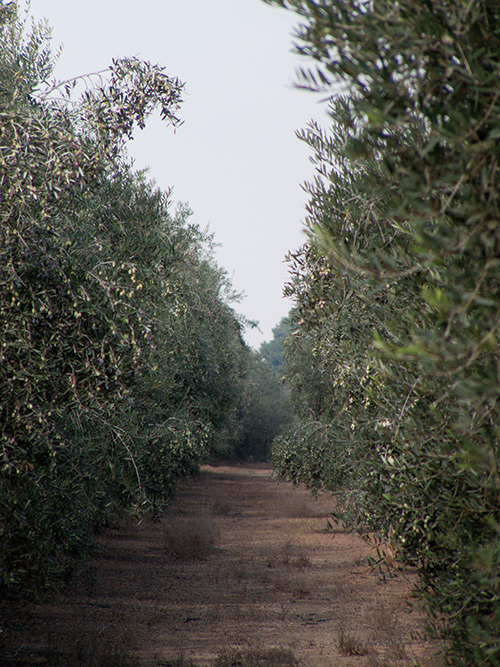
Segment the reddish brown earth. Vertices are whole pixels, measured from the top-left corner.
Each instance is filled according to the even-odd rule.
[[[339,530],[327,530],[327,519],[335,501],[329,496],[310,497],[309,491],[273,480],[270,469],[258,465],[206,467],[199,478],[183,486],[160,522],[129,520],[107,531],[100,541],[99,554],[80,568],[74,585],[54,604],[8,605],[0,641],[0,665],[84,665],[98,667],[124,667],[129,665],[207,667],[216,663],[223,667],[261,665],[272,667],[295,664],[305,667],[382,667],[416,665],[435,667],[442,662],[432,655],[436,649],[425,637],[423,614],[409,604],[415,573],[398,569],[385,583],[366,563],[366,556],[376,557],[375,547]],[[239,651],[241,661],[220,658],[223,651]]]

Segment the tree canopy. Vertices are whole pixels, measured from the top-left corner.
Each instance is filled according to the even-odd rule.
[[[289,315],[282,318],[278,324],[272,330],[273,336],[271,340],[263,342],[260,347],[260,352],[264,357],[272,366],[278,376],[281,376],[285,368],[284,345],[286,339],[291,331],[291,316]]]
[[[288,345],[287,373],[302,419],[300,427],[277,443],[273,458],[284,476],[316,486],[343,490],[344,519],[362,529],[394,536],[402,559],[420,567],[420,591],[431,613],[443,623],[453,665],[497,664],[500,657],[500,600],[497,575],[500,569],[499,384],[498,376],[500,280],[499,246],[500,16],[497,2],[356,0],[271,0],[299,13],[296,48],[314,62],[300,74],[299,85],[327,95],[331,127],[325,130],[313,121],[299,136],[310,146],[318,174],[307,186],[310,196],[307,219],[308,244],[290,256],[291,277],[286,291],[295,298],[300,328]]]
[[[242,407],[249,397],[245,384],[252,373],[252,354],[241,339],[242,321],[233,308],[232,289],[224,271],[214,261],[212,237],[190,222],[190,209],[183,204],[173,212],[169,194],[161,191],[128,163],[123,148],[135,129],[142,128],[155,107],[169,124],[178,125],[183,83],[165,73],[164,68],[135,58],[117,59],[96,78],[86,77],[84,93],[75,100],[75,81],[54,82],[49,28],[35,22],[30,29],[12,3],[0,6],[0,283],[0,449],[0,588],[4,593],[20,595],[44,594],[67,580],[75,558],[89,549],[94,531],[116,512],[157,513],[172,494],[177,479],[195,472],[204,460],[232,451],[241,432]]]

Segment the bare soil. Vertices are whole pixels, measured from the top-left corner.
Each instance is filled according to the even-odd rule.
[[[417,577],[414,572],[395,568],[393,577],[383,581],[379,572],[367,565],[366,557],[377,557],[375,547],[352,534],[327,527],[327,519],[335,504],[329,495],[311,496],[307,490],[275,481],[266,465],[204,467],[199,478],[184,485],[159,522],[125,520],[100,537],[98,554],[80,567],[73,586],[52,604],[3,604],[4,615],[0,637],[0,665],[84,665],[98,667],[126,667],[133,665],[192,667],[247,665],[279,666],[297,664],[301,667],[381,667],[418,665],[432,667],[442,664],[425,632],[424,617],[410,594]]]

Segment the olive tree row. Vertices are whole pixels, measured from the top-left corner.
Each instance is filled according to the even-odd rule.
[[[12,2],[0,7],[0,282],[0,589],[22,595],[47,590],[67,579],[75,557],[89,548],[94,530],[118,510],[157,511],[172,492],[176,479],[195,471],[203,459],[228,439],[238,414],[247,351],[241,339],[241,324],[231,306],[230,287],[224,272],[214,263],[211,237],[190,223],[187,206],[171,213],[170,198],[128,165],[122,148],[136,126],[142,128],[149,113],[158,106],[165,120],[176,125],[183,85],[158,66],[135,59],[117,60],[74,102],[74,82],[53,82],[49,30],[41,23],[28,28]]]
[[[301,22],[296,34],[298,50],[316,63],[302,73],[301,85],[334,97],[328,104],[332,126],[327,132],[313,123],[300,136],[310,145],[317,165],[317,178],[309,185],[308,244],[291,258],[292,275],[287,291],[295,297],[300,327],[289,343],[289,374],[296,400],[302,407],[302,427],[278,442],[274,456],[284,475],[318,486],[342,488],[347,519],[363,529],[394,534],[402,560],[418,565],[421,576],[420,590],[431,612],[444,626],[452,665],[497,664],[500,657],[500,593],[498,583],[500,563],[500,475],[498,364],[500,317],[499,209],[500,105],[500,16],[496,2],[357,0],[271,0],[296,11]]]

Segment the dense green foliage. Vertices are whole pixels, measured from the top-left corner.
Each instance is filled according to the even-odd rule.
[[[272,442],[282,431],[286,426],[293,422],[294,414],[290,403],[288,391],[273,367],[261,352],[255,352],[251,351],[247,358],[247,364],[245,372],[245,378],[239,412],[238,427],[234,432],[236,439],[232,447],[233,454],[239,459],[248,460],[265,461],[269,460]]]
[[[116,60],[98,86],[86,90],[79,102],[72,101],[72,84],[50,83],[53,65],[48,30],[40,24],[28,31],[11,3],[0,8],[0,347],[0,590],[25,595],[50,589],[68,577],[74,558],[89,548],[93,532],[116,510],[157,510],[172,492],[176,479],[196,471],[201,460],[227,447],[238,421],[250,351],[243,345],[239,320],[232,309],[230,284],[213,259],[211,238],[189,223],[189,210],[182,206],[172,215],[168,196],[130,168],[123,156],[124,142],[158,105],[164,118],[174,124],[183,86],[157,66],[134,59]]]
[[[289,258],[292,274],[287,293],[295,297],[300,327],[288,343],[288,378],[302,425],[277,441],[274,462],[284,476],[317,487],[341,489],[346,520],[365,530],[395,533],[401,558],[420,567],[420,590],[432,615],[443,624],[451,665],[497,665],[500,660],[500,417],[499,410],[500,274],[499,213],[500,171],[500,16],[498,2],[383,0],[270,0],[297,11],[302,20],[297,32],[297,50],[315,60],[316,66],[302,73],[301,85],[336,97],[328,103],[332,126],[327,132],[313,122],[300,136],[312,149],[318,176],[309,186],[308,244]]]
[[[280,321],[272,330],[273,336],[271,340],[263,342],[259,348],[262,355],[271,365],[278,376],[282,375],[285,369],[284,346],[285,340],[291,332],[291,316],[285,316]]]

